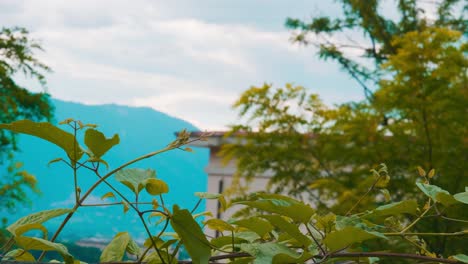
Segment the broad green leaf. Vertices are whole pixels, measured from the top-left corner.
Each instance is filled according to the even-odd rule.
[[[417,182],[416,184],[421,191],[432,199],[433,201],[438,202],[446,206],[449,206],[453,204],[458,202],[448,191],[444,190],[438,186]]]
[[[73,264],[74,260],[72,256],[67,249],[63,244],[51,242],[40,238],[32,237],[26,237],[20,236],[22,237],[15,237],[15,242],[16,240],[17,245],[24,249],[29,250],[53,251],[55,251],[59,253],[65,261],[66,264]]]
[[[246,228],[256,233],[261,237],[265,237],[263,236],[273,230],[273,225],[272,225],[267,221],[261,218],[257,217],[252,217],[250,218],[244,219],[236,221],[232,224],[234,224],[238,226]]]
[[[206,221],[203,223],[211,229],[214,230],[221,232],[226,231],[234,231],[234,227],[228,223],[220,219],[210,219]]]
[[[125,252],[126,252],[127,247],[131,240],[130,236],[128,232],[121,232],[117,234],[116,234],[110,243],[104,248],[100,257],[100,262],[117,262],[122,260]]]
[[[134,240],[130,238],[129,242],[127,246],[126,251],[130,254],[137,256],[140,256],[142,252],[141,253],[141,249],[138,245]]]
[[[468,256],[464,254],[456,254],[458,255],[454,255],[449,258],[451,258],[455,259],[464,263],[468,263]]]
[[[282,217],[278,215],[264,215],[260,217],[267,219],[272,225],[287,233],[301,244],[304,246],[307,246],[311,244],[311,240],[300,231],[297,225],[294,224],[287,221]]]
[[[35,260],[34,256],[30,253],[22,249],[14,249],[14,250],[7,252],[4,257],[5,257],[5,260],[9,260],[10,259],[18,261],[29,262],[34,262]]]
[[[178,206],[174,204],[173,210],[173,214],[170,220],[171,224],[173,228],[177,233],[181,239],[188,253],[192,259],[193,263],[198,264],[204,263],[208,263],[209,259],[211,255],[211,247],[202,230],[195,220],[193,218],[190,212],[186,209],[180,210]]]
[[[406,201],[397,202],[381,206],[378,207],[365,216],[365,218],[369,219],[373,219],[383,217],[394,215],[405,214],[409,214],[416,215],[417,213],[417,209],[418,205],[416,201],[414,200],[404,200]]]
[[[50,219],[56,217],[72,212],[72,210],[70,209],[51,209],[53,210],[48,210],[35,213],[25,216],[19,219],[15,222],[6,228],[11,234],[15,235],[18,228],[22,226],[36,224],[41,224]]]
[[[316,219],[316,227],[322,230],[331,230],[335,225],[337,217],[336,215],[332,213],[328,213],[327,215],[321,216],[318,215],[314,216],[315,221]]]
[[[453,194],[454,199],[455,199],[460,202],[463,203],[468,204],[468,191],[466,191],[464,192],[455,194],[454,196]]]
[[[169,258],[172,257],[165,251],[160,251],[160,253],[164,259],[164,262],[162,261],[157,253],[157,252],[154,251],[149,254],[146,255],[143,260],[146,264],[159,264],[166,263],[175,264],[177,263],[177,259],[175,258],[171,261],[173,262],[169,262]]]
[[[116,134],[111,138],[106,138],[103,133],[95,129],[87,129],[85,133],[85,137],[84,140],[85,144],[93,154],[95,157],[99,158],[103,156],[107,151],[120,142],[119,136]]]
[[[225,197],[221,194],[215,193],[199,192],[195,192],[194,195],[201,199],[216,199],[220,202],[221,208],[222,211],[226,210],[227,206],[227,203]]]
[[[287,216],[296,221],[304,223],[308,222],[315,211],[309,206],[301,202],[286,196],[281,195],[277,194],[267,194],[263,193],[261,194],[257,194],[252,197],[251,200],[238,202],[234,204],[242,204],[268,212],[282,215]]]
[[[248,243],[248,241],[244,239],[238,237],[226,236],[222,236],[214,238],[211,240],[211,244],[217,248],[221,248],[227,245],[232,245],[233,241],[234,243],[235,244]]]
[[[257,240],[261,239],[261,238],[257,233],[249,231],[244,231],[240,232],[236,232],[235,234],[235,238],[236,237],[246,240],[251,243]]]
[[[334,231],[328,234],[323,241],[326,246],[332,251],[340,249],[348,246],[355,243],[364,241],[369,239],[378,238],[382,238],[387,239],[384,235],[380,233],[371,231],[367,231],[357,227],[352,226],[348,226],[340,230]]]
[[[101,195],[101,200],[103,200],[107,198],[114,198],[114,199],[116,198],[113,192],[109,192],[107,193],[102,196]]]
[[[303,256],[282,244],[271,242],[263,243],[241,244],[240,246],[242,251],[246,252],[250,254],[255,257],[254,264],[289,263],[303,263],[310,256]]]
[[[32,223],[34,224],[26,224],[18,227],[15,231],[15,236],[20,236],[29,231],[34,230],[38,230],[42,231],[44,240],[45,239],[47,239],[48,231],[42,224],[36,223]]]
[[[67,154],[70,160],[75,160],[74,156],[76,155],[76,160],[78,160],[83,156],[83,152],[78,143],[72,134],[65,131],[47,122],[36,122],[29,120],[21,120],[6,124],[0,124],[0,129],[6,129],[18,133],[26,134],[38,137],[45,140],[50,142],[58,146],[64,150]]]
[[[169,192],[169,188],[167,184],[163,181],[159,179],[152,178],[145,180],[145,187],[147,192],[152,195],[158,195],[162,194],[167,193]]]
[[[153,235],[152,239],[149,237],[145,240],[144,245],[144,247],[149,248],[147,247],[151,247],[153,246],[153,242],[152,240],[153,238],[154,242],[159,249],[164,242],[161,238],[154,236]]]
[[[345,228],[350,226],[359,228],[368,231],[376,231],[374,230],[377,226],[377,225],[363,218],[354,215],[349,217],[337,215],[336,218],[335,227],[337,230],[341,230]]]
[[[145,186],[145,182],[147,179],[154,178],[156,177],[156,173],[154,170],[148,169],[147,170],[132,168],[128,168],[130,169],[124,169],[117,172],[115,176],[115,179],[120,182],[126,186],[136,194],[138,194]]]

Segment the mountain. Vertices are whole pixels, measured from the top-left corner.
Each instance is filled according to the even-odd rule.
[[[125,162],[142,155],[162,148],[175,139],[174,133],[185,128],[190,131],[197,131],[196,127],[185,121],[154,110],[150,108],[113,105],[88,105],[54,100],[55,110],[55,120],[60,121],[70,117],[85,123],[98,124],[98,130],[102,131],[108,138],[117,133],[120,137],[120,144],[112,149],[102,158],[107,161],[111,169],[116,167]],[[14,158],[24,163],[24,168],[37,177],[42,194],[38,196],[33,194],[29,196],[32,201],[31,207],[20,208],[13,216],[0,213],[11,221],[30,213],[53,208],[70,208],[74,205],[73,182],[73,173],[64,163],[55,163],[48,166],[49,161],[58,157],[66,157],[65,153],[58,147],[40,139],[30,136],[20,135],[19,140],[19,146],[21,150]],[[208,150],[195,148],[193,153],[177,150],[171,151],[139,162],[130,167],[156,169],[157,177],[165,181],[169,185],[170,193],[164,196],[166,205],[178,204],[182,207],[191,209],[198,200],[193,196],[193,192],[206,191],[207,179],[204,169],[208,162]],[[81,207],[62,232],[59,240],[73,240],[85,238],[100,239],[109,239],[119,232],[124,231],[129,231],[135,239],[142,240],[146,235],[138,217],[130,210],[124,215],[122,205],[102,207]],[[85,191],[99,178],[85,169],[79,169],[78,174],[78,186]],[[97,188],[85,202],[92,203],[114,202],[113,198],[103,201],[99,197],[110,191],[109,187],[103,185]],[[133,197],[125,186],[117,182],[111,176],[110,182],[129,197]],[[63,217],[50,220],[47,226],[52,233],[59,224]],[[151,201],[152,197],[144,196],[139,200]],[[150,228],[153,233],[159,229],[153,224]],[[197,211],[205,209],[203,203]]]

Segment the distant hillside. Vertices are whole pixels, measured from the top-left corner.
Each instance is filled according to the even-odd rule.
[[[99,124],[99,130],[109,137],[116,133],[120,135],[121,143],[103,157],[109,164],[112,169],[122,163],[144,154],[162,148],[176,138],[173,133],[185,128],[192,131],[198,129],[185,121],[148,108],[113,105],[104,105],[92,106],[75,103],[54,100],[57,121],[69,118],[79,119],[86,123]],[[57,147],[39,139],[29,136],[21,136],[19,140],[21,152],[17,154],[16,158],[24,163],[27,170],[35,175],[39,181],[39,187],[43,194],[39,196],[31,196],[33,203],[31,208],[22,208],[14,215],[6,215],[11,221],[25,214],[51,208],[68,208],[73,206],[73,183],[71,171],[63,164],[54,164],[48,167],[47,162],[55,158],[65,156],[64,152]],[[154,168],[157,172],[157,176],[167,182],[170,188],[170,192],[165,203],[170,204],[176,203],[184,207],[192,208],[197,200],[193,197],[194,192],[206,190],[207,178],[204,169],[208,162],[208,151],[204,149],[195,149],[195,154],[181,151],[174,151],[142,161],[132,167],[147,168]],[[62,233],[61,239],[68,239],[73,240],[85,237],[97,239],[106,239],[122,231],[129,231],[137,238],[144,238],[144,232],[136,216],[129,211],[125,216],[121,206],[94,208],[81,208]],[[83,170],[79,174],[79,186],[85,190],[96,180],[96,176]],[[102,202],[99,197],[110,190],[103,186],[95,191],[88,199],[87,203],[95,203]],[[119,184],[119,189],[126,191],[124,186]],[[59,223],[57,218],[54,223]],[[157,226],[151,229],[156,230]]]

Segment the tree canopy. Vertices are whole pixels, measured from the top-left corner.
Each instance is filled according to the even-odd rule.
[[[225,146],[223,152],[226,159],[236,158],[237,162],[237,177],[250,179],[259,174],[272,171],[271,190],[308,199],[320,209],[346,215],[352,207],[361,211],[388,200],[413,198],[420,199],[411,184],[419,174],[436,178],[441,187],[452,193],[461,192],[468,184],[466,175],[468,156],[468,146],[466,138],[467,108],[467,67],[466,20],[462,17],[456,17],[451,10],[459,1],[442,1],[437,7],[438,18],[431,20],[423,16],[415,1],[397,1],[397,8],[400,12],[400,20],[390,20],[379,13],[379,1],[341,1],[343,8],[344,18],[333,19],[326,17],[315,18],[309,23],[288,18],[287,25],[300,31],[295,40],[308,44],[306,34],[325,35],[325,38],[315,38],[313,44],[319,47],[318,53],[321,58],[335,60],[364,88],[368,97],[366,101],[345,103],[331,107],[324,105],[317,94],[311,93],[303,87],[288,84],[282,89],[269,84],[251,88],[244,92],[234,106],[246,121],[232,126],[232,133],[243,131],[238,142]],[[358,46],[364,51],[359,59],[348,57],[345,49],[350,45],[331,41],[336,34],[345,34],[346,30],[361,30],[370,42],[370,46]],[[456,239],[446,238],[433,241],[431,250],[437,254],[448,253],[464,247],[464,243]],[[428,218],[420,223],[419,231],[436,230],[440,232],[458,229],[467,223],[454,221],[449,225],[436,223],[434,219]],[[455,209],[434,211],[434,218],[442,217],[467,218],[467,210]],[[381,162],[387,164],[389,171],[380,177],[378,166]],[[244,188],[238,179],[231,190],[241,194]]]
[[[53,108],[49,99],[49,95],[44,92],[38,93],[34,93],[21,86],[14,80],[18,73],[37,81],[41,86],[45,88],[46,82],[44,73],[50,71],[49,67],[44,64],[34,56],[34,51],[42,49],[38,42],[30,38],[28,31],[23,28],[15,27],[13,28],[2,28],[0,31],[0,123],[9,123],[20,119],[43,120],[41,119],[51,120],[53,113]],[[24,202],[27,198],[23,187],[30,187],[35,189],[35,178],[22,169],[22,164],[14,160],[14,153],[17,149],[16,135],[4,130],[0,130],[0,164],[2,169],[0,173],[0,210],[12,210],[16,206],[18,202]]]

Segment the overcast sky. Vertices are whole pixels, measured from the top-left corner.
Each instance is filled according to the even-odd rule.
[[[220,130],[236,120],[238,114],[230,107],[241,92],[253,85],[261,85],[266,82],[280,87],[289,82],[307,87],[310,91],[317,92],[327,104],[363,99],[362,89],[333,63],[320,61],[314,54],[314,48],[299,46],[290,42],[291,33],[283,26],[287,16],[306,19],[315,15],[336,14],[340,8],[333,1],[307,0],[302,1],[276,0],[240,0],[166,1],[144,0],[121,1],[117,0],[80,0],[74,1],[52,0],[0,0],[0,26],[22,26],[28,28],[35,39],[40,40],[46,52],[37,53],[38,57],[53,69],[53,73],[47,75],[49,92],[55,98],[89,104],[114,103],[135,106],[147,106],[191,122],[203,130]],[[40,91],[38,84],[23,82],[30,90]]]

